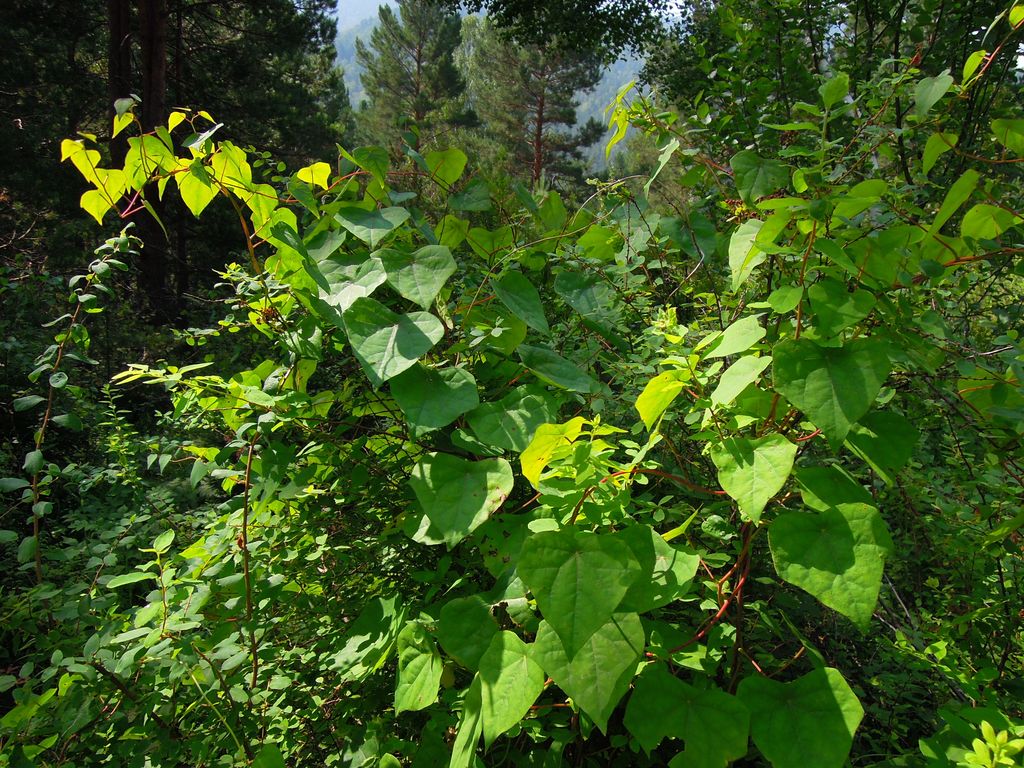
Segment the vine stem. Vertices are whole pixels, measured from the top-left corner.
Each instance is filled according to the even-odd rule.
[[[250,565],[250,554],[248,546],[248,528],[250,505],[250,494],[251,476],[256,437],[249,442],[244,479],[242,518],[240,537],[242,553],[245,596],[245,613],[252,659],[251,689],[255,691],[259,667],[258,650],[253,623],[253,609],[252,584]]]
[[[815,221],[808,239],[807,246],[803,254],[799,282],[801,289],[804,285],[808,259],[813,247],[816,238],[817,222]],[[804,300],[803,296],[797,305],[795,323],[794,340],[800,339]]]

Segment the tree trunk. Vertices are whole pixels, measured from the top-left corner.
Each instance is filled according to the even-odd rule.
[[[535,188],[541,177],[544,167],[544,137],[546,97],[546,87],[542,79],[540,93],[536,104],[534,137],[532,141],[533,157],[531,179]]]
[[[168,10],[166,0],[139,0],[139,16],[142,82],[142,100],[140,120],[143,132],[149,132],[164,121],[166,115]],[[169,283],[169,257],[167,240],[163,228],[148,212],[144,212],[137,218],[139,234],[144,244],[140,265],[139,283],[148,303],[152,320],[158,324],[172,322],[178,314],[176,296]],[[147,198],[157,215],[162,217],[165,207],[156,194],[149,193]]]
[[[131,89],[131,13],[130,0],[108,0],[108,30],[109,34],[107,63],[108,67],[108,106],[112,119],[114,112],[114,104],[118,99],[130,97]],[[127,150],[127,136],[123,133],[110,141],[111,158],[115,166],[122,166]]]

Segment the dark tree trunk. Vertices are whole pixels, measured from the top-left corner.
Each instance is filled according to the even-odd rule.
[[[112,117],[114,113],[114,104],[118,99],[130,97],[131,89],[131,0],[108,0],[108,30],[109,34],[108,47],[108,107]],[[123,133],[110,141],[111,158],[115,166],[122,166],[127,149],[127,136]]]
[[[149,132],[166,119],[168,10],[166,0],[139,0],[140,51],[142,80],[142,100],[140,120],[144,132]],[[161,324],[175,321],[178,312],[177,301],[169,280],[169,258],[167,237],[162,227],[150,214],[144,213],[137,218],[139,234],[144,244],[140,267],[139,282],[148,302],[153,322]],[[149,194],[147,198],[158,216],[163,216],[164,206],[156,194]]]

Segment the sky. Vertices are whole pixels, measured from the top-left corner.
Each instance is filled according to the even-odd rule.
[[[337,8],[338,30],[342,31],[356,25],[362,20],[376,15],[378,7],[382,4],[381,0],[338,0]],[[392,0],[388,4],[395,5]]]

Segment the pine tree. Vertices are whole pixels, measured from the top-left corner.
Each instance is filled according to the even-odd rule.
[[[466,86],[454,64],[453,54],[460,41],[460,21],[458,17],[425,0],[398,0],[398,14],[388,6],[382,6],[378,11],[379,23],[371,34],[369,45],[359,40],[356,45],[356,57],[364,71],[361,77],[369,102],[362,111],[360,124],[367,137],[379,142],[381,135],[395,134],[398,126],[412,127],[415,138],[411,142],[416,149],[431,137],[464,121],[460,100]]]
[[[508,148],[506,171],[512,176],[535,184],[543,177],[551,181],[580,175],[578,163],[584,147],[594,143],[602,133],[602,127],[594,120],[576,128],[577,93],[592,89],[600,79],[601,63],[598,55],[573,53],[557,47],[523,46],[503,37],[489,20],[469,16],[464,22],[460,62],[468,78],[470,103],[493,138]]]

